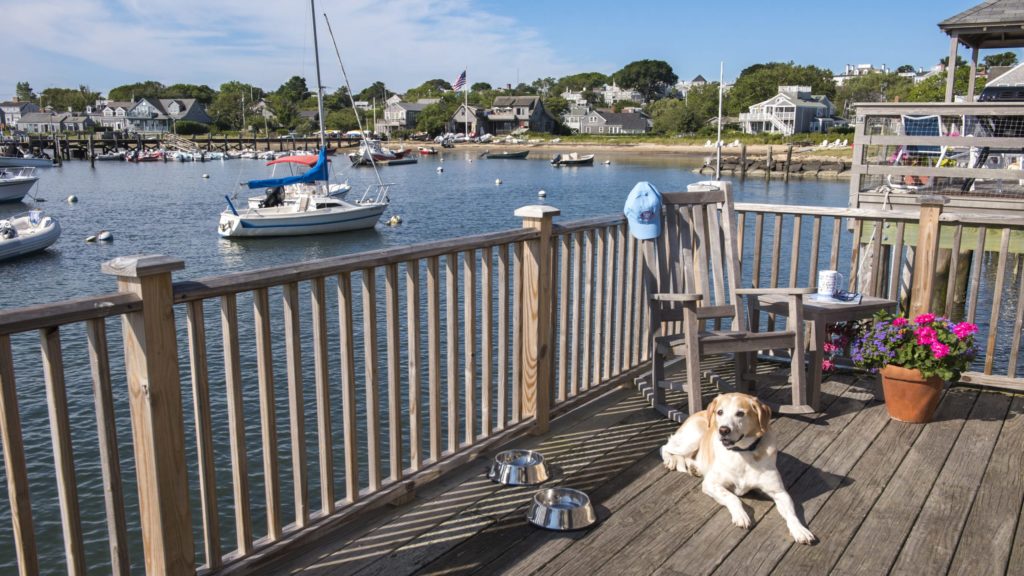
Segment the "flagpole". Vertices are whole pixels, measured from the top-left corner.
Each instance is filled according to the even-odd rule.
[[[469,132],[468,128],[469,124],[468,93],[469,89],[468,80],[468,65],[464,71],[466,78],[464,88],[464,111],[465,117],[465,133],[467,141],[469,140]]]
[[[718,100],[718,119],[716,148],[717,148],[716,158],[715,177],[716,181],[720,179],[721,165],[721,154],[722,142],[721,138],[722,126],[722,111],[724,79],[724,61],[720,61],[720,78]]]

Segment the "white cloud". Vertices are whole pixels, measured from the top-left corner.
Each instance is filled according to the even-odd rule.
[[[7,63],[0,71],[0,97],[10,96],[17,81],[28,81],[38,91],[49,86],[70,87],[85,84],[102,91],[121,84],[152,79],[167,84],[181,82],[218,86],[223,82],[236,79],[272,90],[296,73],[314,84],[309,3],[301,1],[189,0],[48,0],[44,2],[0,0],[10,50]],[[317,3],[321,64],[325,86],[341,86],[341,73],[321,14],[327,13],[339,43],[343,59],[355,91],[379,79],[394,89],[405,90],[431,78],[452,80],[467,66],[469,82],[485,81],[497,85],[571,73],[580,67],[557,55],[535,29],[515,19],[476,8],[471,0],[402,0],[398,1],[324,0]]]

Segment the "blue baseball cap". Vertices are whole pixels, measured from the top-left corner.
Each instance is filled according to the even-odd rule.
[[[662,205],[662,196],[650,182],[638,182],[628,194],[623,211],[627,217],[631,234],[639,240],[648,240],[656,238],[660,235]]]

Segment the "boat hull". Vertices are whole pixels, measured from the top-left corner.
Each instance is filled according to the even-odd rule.
[[[0,156],[0,168],[19,167],[32,167],[36,168],[53,166],[53,160],[46,158],[30,158],[18,157]]]
[[[358,205],[354,208],[333,208],[304,212],[295,212],[293,208],[285,207],[275,212],[264,209],[258,214],[244,212],[236,215],[229,210],[222,213],[218,230],[219,235],[226,238],[253,237],[295,236],[341,232],[374,228],[388,204],[380,204]]]
[[[510,152],[490,153],[486,154],[486,159],[526,159],[530,151],[522,151],[520,152]]]
[[[0,180],[0,203],[15,202],[21,201],[28,193],[34,184],[38,181],[38,177],[28,177],[7,181]]]
[[[18,233],[17,237],[6,239],[0,237],[0,261],[12,259],[44,250],[57,241],[61,233],[61,228],[58,221],[50,217],[44,217],[38,226],[34,226],[29,223],[29,215],[16,217],[12,220]]]

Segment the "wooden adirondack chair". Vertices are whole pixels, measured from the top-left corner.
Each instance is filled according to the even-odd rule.
[[[732,353],[734,358],[737,391],[749,390],[748,378],[759,350],[790,349],[792,353],[792,384],[794,392],[806,389],[802,295],[815,292],[810,288],[740,289],[740,260],[737,252],[730,182],[702,182],[688,186],[687,192],[663,193],[663,218],[660,238],[643,241],[645,283],[649,300],[653,357],[651,376],[654,406],[669,417],[680,419],[686,416],[666,406],[664,390],[665,362],[673,357],[685,358],[687,379],[685,384],[690,415],[702,409],[700,382],[702,357],[713,354]],[[785,293],[790,309],[786,329],[781,331],[751,332],[742,297]]]

